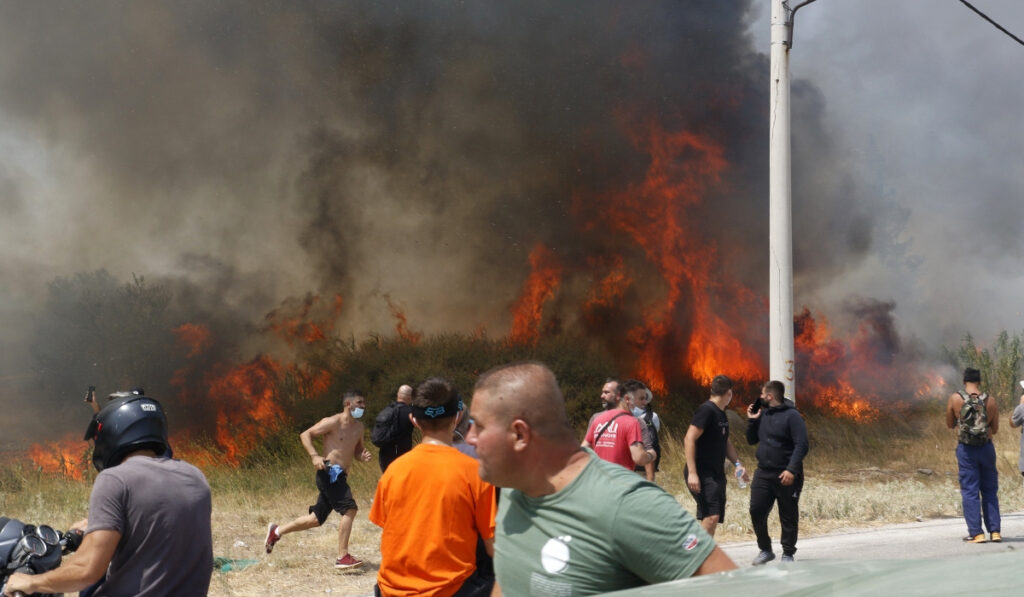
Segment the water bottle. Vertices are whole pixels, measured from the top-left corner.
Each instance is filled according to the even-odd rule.
[[[735,475],[737,479],[738,485],[740,489],[744,489],[747,487],[747,483],[743,479],[743,475],[745,472],[745,470],[741,463],[737,462],[735,468]]]

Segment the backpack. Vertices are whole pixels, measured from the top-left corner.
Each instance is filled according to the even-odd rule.
[[[370,436],[370,440],[377,448],[394,445],[398,440],[400,432],[399,417],[399,410],[397,402],[392,402],[378,413]]]
[[[653,416],[653,409],[647,408],[643,420],[650,427],[653,444],[653,448],[657,456],[654,462],[656,471],[660,471],[659,464],[660,466],[661,450],[659,432],[654,423]]]
[[[964,401],[960,410],[958,434],[959,441],[967,445],[975,446],[984,445],[990,441],[986,403],[988,397],[986,393],[968,395],[963,392],[958,392]]]

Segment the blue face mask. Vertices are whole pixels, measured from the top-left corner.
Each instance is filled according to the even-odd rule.
[[[634,406],[632,409],[632,413],[637,417],[641,417],[645,415],[645,410],[639,407]]]
[[[353,418],[357,419],[361,418],[364,413],[364,408],[358,407],[356,407],[352,409],[351,414]]]

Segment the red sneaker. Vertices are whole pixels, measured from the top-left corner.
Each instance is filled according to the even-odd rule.
[[[278,525],[271,523],[268,528],[265,544],[266,553],[271,553],[275,544],[281,539],[277,532]]]
[[[362,566],[364,562],[354,557],[350,554],[347,554],[342,558],[337,559],[335,563],[335,568],[342,570],[354,569]]]

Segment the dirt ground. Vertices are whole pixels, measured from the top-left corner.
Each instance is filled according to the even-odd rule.
[[[360,509],[353,526],[349,552],[366,562],[361,569],[342,572],[333,567],[337,549],[339,515],[333,512],[323,526],[284,536],[271,554],[265,554],[264,539],[269,522],[280,524],[306,514],[308,505],[315,501],[315,488],[309,488],[293,500],[280,497],[265,505],[214,502],[214,556],[230,559],[238,569],[214,572],[209,593],[210,597],[285,595],[327,595],[350,596],[372,595],[380,558],[379,546],[380,528],[368,521],[369,497],[356,496]]]

